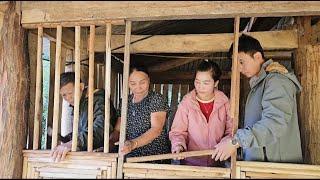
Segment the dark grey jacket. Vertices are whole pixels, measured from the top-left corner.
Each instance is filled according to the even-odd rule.
[[[298,163],[302,162],[302,156],[300,134],[298,123],[296,96],[297,92],[301,91],[301,87],[295,75],[291,73],[268,72],[264,71],[266,67],[274,61],[270,60],[263,64],[259,76],[256,80],[250,80],[250,84],[251,90],[248,95],[245,110],[244,129],[238,129],[236,136],[240,142],[240,145],[243,149],[244,160],[249,161],[260,161],[283,162],[287,162]]]
[[[93,134],[93,149],[100,148],[98,147],[103,147],[104,143],[104,130],[105,108],[105,93],[103,89],[100,89],[95,91],[94,96],[94,107]],[[78,135],[78,146],[79,150],[83,151],[87,150],[88,132],[88,104],[87,89],[85,89],[82,94],[82,96],[80,100],[80,104],[79,108],[80,112],[79,118]],[[116,123],[117,116],[116,115],[116,111],[111,100],[110,101],[110,125],[109,132],[110,134],[113,130]]]

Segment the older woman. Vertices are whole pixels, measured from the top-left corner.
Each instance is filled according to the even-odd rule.
[[[144,67],[134,67],[130,69],[129,82],[129,87],[132,93],[128,98],[128,110],[126,132],[126,137],[125,146],[120,151],[125,154],[127,154],[126,157],[132,157],[152,155],[167,153],[170,153],[170,142],[166,133],[165,123],[166,123],[167,112],[169,108],[165,99],[162,95],[156,92],[150,92],[149,89],[150,79],[148,73]],[[118,120],[116,128],[117,131],[112,134],[111,137],[117,139],[119,134],[121,116]],[[160,163],[168,161],[157,161]]]

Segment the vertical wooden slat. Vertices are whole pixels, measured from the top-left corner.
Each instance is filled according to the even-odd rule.
[[[37,62],[36,81],[36,94],[35,107],[34,126],[33,148],[33,150],[37,150],[39,147],[39,138],[41,118],[41,110],[40,106],[42,94],[42,88],[41,90],[42,84],[42,58],[43,38],[43,27],[39,26],[38,29],[38,36],[37,55]]]
[[[57,146],[58,134],[58,123],[60,115],[59,116],[60,100],[60,93],[59,95],[60,87],[60,82],[61,62],[61,44],[62,30],[62,26],[60,25],[57,26],[57,30],[56,39],[57,39],[56,44],[56,53],[55,58],[56,56],[55,63],[55,77],[54,96],[54,103],[53,110],[54,108],[53,115],[53,125],[52,138],[52,142],[51,149],[55,148]]]
[[[119,148],[118,168],[117,169],[117,178],[120,179],[123,177],[123,167],[124,155],[120,152],[124,145],[126,134],[127,115],[128,97],[128,80],[129,76],[130,56],[130,48],[131,28],[131,21],[126,21],[125,45],[124,57],[123,82],[123,90],[121,113],[121,118]]]
[[[155,92],[161,93],[161,84],[155,84]]]
[[[90,25],[90,29],[89,46],[89,81],[88,100],[88,145],[87,149],[89,153],[93,151],[93,109],[94,95],[93,97],[94,91],[94,50],[95,30],[95,25]]]
[[[241,17],[237,16],[234,21],[234,33],[233,54],[232,66],[231,85],[231,108],[230,113],[231,111],[231,117],[233,120],[233,129],[232,134],[233,136],[238,128],[239,114],[239,105],[240,85],[240,74],[239,70],[238,53],[238,48],[239,28],[240,18]],[[231,178],[236,178],[236,152],[231,155]]]
[[[74,113],[72,137],[72,151],[76,151],[77,149],[77,145],[78,141],[77,136],[78,138],[78,131],[79,113],[80,94],[80,36],[81,36],[80,32],[81,28],[80,26],[76,26],[75,29],[75,86],[74,105]]]
[[[178,96],[180,85],[178,84],[173,84],[172,91],[171,102],[171,106],[170,104],[171,109],[175,111],[178,101]]]
[[[110,118],[110,107],[111,87],[111,31],[112,26],[111,23],[107,23],[106,26],[106,47],[105,74],[105,117],[104,143],[104,153],[108,153],[109,151],[109,136]]]
[[[162,93],[165,99],[168,101],[168,84],[163,84],[163,88]]]
[[[181,89],[180,90],[181,94],[179,102],[181,102],[181,101],[186,94],[187,94],[189,90],[189,86],[187,85],[181,84]]]

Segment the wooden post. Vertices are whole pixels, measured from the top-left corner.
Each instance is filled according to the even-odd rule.
[[[54,103],[53,110],[54,108],[53,115],[53,120],[52,143],[51,148],[52,150],[57,146],[58,138],[58,128],[59,120],[60,114],[59,116],[60,98],[60,82],[61,62],[61,44],[62,30],[62,26],[60,25],[57,26],[56,49],[56,53],[55,58],[56,56],[55,63],[55,77],[54,96]]]
[[[42,92],[42,60],[43,32],[43,27],[39,26],[38,29],[38,36],[37,55],[37,62],[36,81],[36,94],[35,107],[34,126],[33,148],[33,150],[35,150],[39,148],[40,126],[41,121],[42,111],[40,108],[41,104]]]
[[[131,21],[126,21],[125,45],[124,61],[123,78],[123,91],[121,113],[121,118],[119,148],[118,168],[117,169],[117,178],[120,179],[123,177],[123,166],[124,156],[121,152],[122,147],[123,148],[125,140],[126,134],[127,115],[128,97],[128,82],[129,76],[130,56],[130,47],[131,27]]]
[[[87,150],[88,152],[92,152],[93,150],[93,117],[94,95],[93,97],[94,91],[94,64],[94,49],[95,29],[95,25],[90,25],[90,29],[89,48],[89,79],[88,98],[88,139]]]
[[[312,36],[311,17],[297,17],[298,39],[298,48],[296,52],[296,59],[294,67],[295,69],[295,73],[301,84],[303,88],[301,92],[297,94],[298,112],[299,121],[301,138],[301,144],[303,155],[304,163],[311,164],[320,164],[320,145],[319,141],[320,135],[319,131],[320,123],[320,110],[319,112],[320,104],[319,96],[320,88],[320,61],[319,57],[320,49],[320,44],[312,45],[311,38]]]
[[[79,113],[80,93],[80,36],[81,36],[80,32],[81,28],[80,26],[76,26],[75,29],[75,86],[74,105],[74,113],[72,137],[72,151],[76,151],[77,150],[77,146],[78,138],[77,140],[78,135],[78,131]]]
[[[230,110],[231,114],[231,117],[233,121],[233,127],[232,136],[235,134],[238,128],[239,114],[239,110],[240,80],[239,64],[238,59],[238,46],[239,30],[240,18],[241,17],[237,16],[234,21],[234,33],[233,54],[232,66],[231,85],[231,106]],[[236,151],[235,153],[231,155],[231,178],[236,178]]]
[[[106,26],[106,49],[105,68],[105,117],[104,143],[104,153],[108,153],[109,151],[109,137],[110,117],[110,107],[111,87],[111,37],[112,27],[111,23],[107,23]]]
[[[28,95],[29,87],[28,60],[26,57],[26,52],[27,48],[25,43],[27,39],[26,34],[20,24],[21,14],[16,7],[17,2],[9,1],[9,2],[0,2],[0,21],[4,22],[0,26],[0,95],[0,147],[1,151],[0,156],[0,177],[4,179],[20,179],[22,175],[23,163],[23,158],[22,151],[25,147],[26,143],[26,131],[27,133],[26,125],[28,121],[28,110],[29,102]]]

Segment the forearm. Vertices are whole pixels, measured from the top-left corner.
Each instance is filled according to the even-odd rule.
[[[150,143],[161,134],[162,130],[158,128],[153,128],[155,127],[151,128],[143,134],[140,136],[134,139],[131,139],[137,143],[135,144],[137,144],[135,148],[141,147],[146,145]]]

